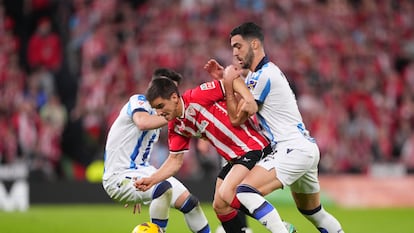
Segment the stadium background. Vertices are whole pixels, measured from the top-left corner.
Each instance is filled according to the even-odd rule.
[[[317,140],[321,150],[320,173],[326,199],[345,206],[414,206],[412,195],[406,194],[408,190],[413,190],[414,148],[414,2],[407,0],[396,1],[344,0],[283,0],[279,1],[263,0],[173,0],[140,1],[136,0],[73,0],[69,1],[49,0],[1,0],[0,8],[0,169],[23,164],[28,170],[27,176],[31,203],[90,202],[109,202],[98,182],[106,133],[121,106],[130,94],[144,91],[154,68],[169,67],[185,75],[182,90],[210,79],[202,67],[208,59],[213,58],[230,65],[231,57],[228,34],[233,27],[244,21],[254,21],[262,25],[265,33],[267,54],[286,74],[296,94],[306,125]],[[194,145],[177,177],[189,185],[204,200],[211,200],[212,183],[221,162],[212,148],[194,139]],[[161,164],[168,152],[164,134],[153,158],[154,164]],[[3,186],[8,190],[13,186],[13,176],[0,171]]]

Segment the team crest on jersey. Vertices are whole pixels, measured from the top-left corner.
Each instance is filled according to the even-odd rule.
[[[200,87],[201,90],[207,90],[214,89],[215,87],[215,83],[213,82],[207,82],[200,85]]]
[[[255,85],[256,87],[257,81],[258,80],[251,79],[247,82],[247,88],[252,89],[254,89]]]
[[[190,116],[195,116],[196,114],[196,110],[193,108],[195,107],[189,106],[186,111]]]
[[[257,83],[257,80],[250,79],[247,84],[247,87],[250,89],[254,89]]]

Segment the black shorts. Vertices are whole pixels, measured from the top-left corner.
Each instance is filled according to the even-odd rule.
[[[265,157],[272,152],[272,149],[270,145],[268,145],[262,150],[255,150],[247,152],[243,157],[238,158],[228,161],[226,165],[222,168],[218,175],[218,178],[220,178],[223,180],[230,171],[234,164],[240,164],[244,166],[250,170],[253,168],[258,161]]]

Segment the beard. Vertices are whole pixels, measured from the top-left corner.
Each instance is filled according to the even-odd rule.
[[[245,58],[244,59],[242,67],[244,69],[250,69],[253,62],[254,54],[252,48],[249,48],[248,52]]]

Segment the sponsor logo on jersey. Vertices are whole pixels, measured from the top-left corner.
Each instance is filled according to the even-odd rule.
[[[138,95],[138,100],[145,101],[146,99],[144,95]]]
[[[207,82],[200,85],[200,87],[201,90],[207,90],[214,89],[215,87],[215,83],[213,82]]]

